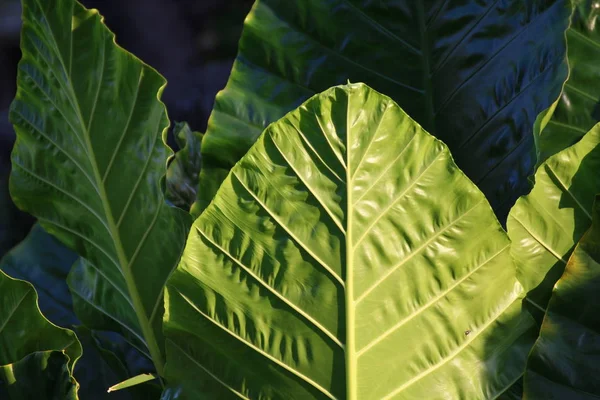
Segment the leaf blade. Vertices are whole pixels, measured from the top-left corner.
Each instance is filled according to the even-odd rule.
[[[162,370],[161,326],[152,320],[166,277],[177,261],[189,221],[186,215],[166,205],[160,184],[169,154],[164,139],[168,122],[164,105],[158,100],[166,82],[158,73],[116,45],[113,34],[107,29],[97,11],[86,9],[74,0],[55,0],[43,3],[36,0],[26,0],[23,5],[22,58],[19,67],[17,95],[11,106],[10,118],[18,135],[12,156],[11,195],[19,207],[35,215],[44,228],[99,268],[110,287],[104,296],[95,297],[109,302],[111,290],[121,291],[127,300],[117,311],[133,322],[129,329],[140,330],[158,371]],[[81,282],[89,291],[93,292],[92,282]],[[93,329],[94,320],[83,321]],[[158,266],[147,270],[146,265]]]
[[[167,283],[165,323],[170,391],[184,396],[297,398],[416,398],[442,396],[493,398],[512,385],[520,376],[536,331],[532,319],[521,311],[521,291],[509,253],[509,241],[482,194],[452,162],[447,147],[429,135],[388,98],[361,84],[330,88],[268,128],[246,156],[232,170],[209,207],[194,223],[182,261]],[[358,204],[353,201],[370,184],[386,162],[393,160],[404,168],[392,168]],[[441,323],[450,333],[444,338],[436,327]],[[404,316],[406,323],[387,335]],[[467,382],[463,370],[467,366],[471,372]],[[382,210],[390,212],[373,223]],[[344,165],[343,175],[334,172]]]
[[[571,9],[569,2],[563,1],[506,4],[494,1],[463,7],[457,3],[436,1],[426,5],[407,2],[387,3],[341,0],[326,4],[316,1],[287,5],[275,0],[261,0],[256,3],[247,19],[230,79],[224,90],[217,95],[202,147],[203,167],[200,178],[203,189],[191,212],[196,216],[209,204],[228,171],[247,151],[263,129],[316,93],[347,81],[364,82],[389,95],[430,132],[448,144],[460,166],[485,192],[502,221],[517,197],[529,188],[526,179],[533,171],[535,153],[531,128],[537,115],[555,100],[567,75],[564,34]],[[280,44],[279,37],[286,38],[285,47]],[[515,72],[520,64],[525,75]]]

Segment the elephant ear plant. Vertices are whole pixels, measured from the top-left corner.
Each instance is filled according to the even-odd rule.
[[[74,0],[23,0],[23,23],[17,93],[9,115],[18,136],[12,155],[11,193],[16,204],[36,217],[39,224],[23,247],[0,264],[7,273],[30,279],[47,297],[53,286],[42,274],[56,275],[48,261],[27,270],[26,248],[45,242],[60,254],[63,289],[65,271],[72,301],[57,301],[55,308],[84,325],[76,329],[119,373],[110,391],[121,390],[143,399],[140,383],[153,379],[164,399],[510,399],[522,397],[537,398],[548,391],[543,373],[558,383],[551,355],[581,349],[566,345],[551,327],[556,323],[570,339],[586,332],[573,321],[556,322],[556,310],[577,306],[565,299],[563,286],[584,285],[580,303],[592,296],[594,271],[569,278],[578,264],[592,267],[594,233],[588,233],[572,253],[598,211],[591,206],[600,188],[600,127],[582,124],[576,137],[570,136],[557,97],[566,78],[565,35],[571,9],[569,1],[436,1],[430,2],[258,1],[248,19],[229,83],[217,98],[205,137],[182,123],[174,129],[182,149],[173,159],[165,141],[169,120],[160,97],[166,81],[154,70],[118,46],[96,10],[88,10]],[[13,398],[77,399],[76,364],[82,348],[73,331],[52,326],[37,310],[32,286],[0,273],[0,388]],[[129,367],[119,351],[98,339],[108,331],[154,367],[138,370]],[[579,83],[574,64],[571,84],[564,87],[562,102]],[[598,389],[572,379],[573,392]],[[579,319],[594,327],[593,314],[582,312]],[[526,178],[536,163],[538,157],[533,189]],[[576,3],[581,16],[591,3]],[[591,361],[577,372],[588,377]],[[188,214],[199,181],[197,202]],[[42,307],[52,320],[55,309]],[[29,333],[23,324],[41,329]]]
[[[166,205],[161,181],[169,152],[164,142],[168,121],[165,108],[158,98],[165,84],[164,79],[155,71],[116,45],[113,34],[108,30],[95,10],[87,10],[73,0],[39,1],[23,1],[23,25],[21,39],[23,58],[19,64],[17,93],[9,115],[18,135],[12,155],[11,193],[16,205],[36,216],[41,225],[82,257],[72,273],[78,278],[72,280],[76,310],[83,323],[92,328],[103,329],[115,327],[139,347],[146,349],[160,375],[164,367],[164,341],[162,337],[163,289],[168,276],[178,261],[189,224],[189,216],[182,211]],[[105,318],[93,317],[98,312]]]
[[[194,223],[182,261],[167,285],[165,328],[167,339],[167,379],[183,386],[195,399],[208,392],[210,398],[224,398],[232,393],[244,398],[439,398],[495,398],[519,377],[525,361],[519,344],[535,333],[533,323],[521,314],[522,292],[509,251],[509,241],[484,196],[455,165],[446,146],[425,132],[390,99],[361,84],[333,88],[313,98],[266,130],[248,153],[232,170],[209,206]]]

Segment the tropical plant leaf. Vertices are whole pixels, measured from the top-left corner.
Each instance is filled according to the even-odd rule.
[[[548,306],[539,337],[530,354],[525,375],[525,399],[599,399],[600,389],[598,356],[600,348],[600,196],[593,207],[593,225],[579,242],[569,260],[564,273],[555,286]]]
[[[600,62],[600,28],[597,30],[597,20],[600,15],[600,9],[596,0],[574,0],[574,11],[570,28],[566,32],[568,52],[569,77],[558,100],[553,116],[537,139],[538,160],[539,164],[549,157],[577,142],[600,120],[600,70],[597,66]]]
[[[140,374],[112,386],[108,390],[108,392],[112,392],[121,390],[129,388],[143,384],[150,381],[154,381],[158,378],[152,374]]]
[[[42,315],[38,307],[36,290],[27,282],[13,279],[0,270],[0,378],[12,398],[19,398],[16,394],[27,392],[32,384],[40,388],[47,388],[48,392],[40,392],[38,399],[55,399],[50,394],[76,384],[71,375],[76,362],[82,354],[81,346],[76,336],[72,331],[55,326]],[[76,398],[76,389],[70,398]],[[65,355],[57,357],[56,353]]]
[[[519,195],[526,193],[529,188],[527,177],[533,173],[535,154],[532,128],[535,118],[557,98],[567,74],[564,32],[567,28],[571,11],[570,0],[490,0],[473,2],[440,0],[430,1],[310,0],[304,1],[258,0],[246,19],[237,57],[227,87],[217,96],[202,145],[203,167],[198,201],[191,211],[197,216],[209,204],[228,171],[248,150],[265,127],[296,107],[312,95],[347,80],[366,83],[391,97],[430,133],[447,143],[458,165],[484,192],[502,221]]]
[[[600,191],[600,124],[588,132],[580,142],[548,158],[538,169],[535,175],[535,185],[530,194],[519,199],[509,214],[507,225],[509,236],[512,242],[511,252],[517,263],[519,280],[528,292],[527,300],[542,312],[537,316],[542,317],[551,295],[553,286],[560,277],[574,247],[591,224],[592,207],[596,193]]]
[[[61,351],[41,351],[30,354],[16,363],[5,366],[0,366],[0,375],[4,375],[6,381],[6,394],[12,400],[78,400],[78,384],[71,375],[68,367],[69,357]],[[0,394],[2,394],[2,389],[0,384]]]
[[[194,224],[181,262],[167,283],[165,326],[167,341],[167,378],[174,387],[171,392],[192,398],[345,398],[349,399],[428,398],[488,399],[497,397],[521,376],[527,352],[536,335],[533,319],[521,309],[521,290],[509,252],[509,241],[482,193],[455,165],[446,146],[423,130],[390,99],[361,84],[336,87],[314,97],[269,128],[230,173],[211,204]]]
[[[201,158],[200,147],[202,139],[202,133],[192,131],[188,124],[184,122],[175,123],[173,131],[175,139],[179,148],[169,165],[166,175],[167,187],[166,195],[168,200],[176,206],[189,211],[196,198],[199,180],[199,175],[201,168]]]
[[[17,94],[10,111],[10,118],[18,136],[12,155],[11,193],[16,205],[37,217],[43,227],[88,261],[87,267],[94,269],[94,279],[79,283],[87,286],[88,301],[102,311],[111,310],[115,312],[111,317],[130,324],[122,329],[135,332],[142,340],[160,373],[163,366],[161,320],[164,283],[179,259],[189,224],[186,212],[166,205],[161,185],[170,151],[164,143],[168,121],[164,105],[158,100],[166,82],[157,72],[116,45],[113,34],[107,29],[96,10],[88,10],[73,0],[24,0],[21,45],[23,57],[19,65]],[[95,328],[94,322],[80,317],[88,327]]]

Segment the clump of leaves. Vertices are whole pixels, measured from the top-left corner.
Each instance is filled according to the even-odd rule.
[[[524,372],[526,396],[546,393],[531,371],[543,371],[544,354],[582,349],[566,346],[546,328],[563,296],[555,286],[566,264],[581,264],[581,250],[571,251],[590,227],[595,194],[600,192],[600,127],[580,126],[577,138],[565,139],[557,129],[565,124],[564,104],[582,79],[575,66],[560,101],[556,100],[567,76],[565,35],[572,6],[568,0],[490,2],[378,3],[258,0],[247,20],[233,71],[225,90],[217,97],[205,137],[183,124],[174,126],[180,150],[174,158],[164,139],[169,123],[160,95],[166,82],[156,71],[119,47],[97,13],[72,0],[23,0],[22,60],[19,66],[18,91],[9,114],[18,136],[12,155],[11,193],[16,204],[39,219],[39,225],[66,245],[71,301],[57,304],[77,314],[80,330],[124,380],[110,390],[145,390],[149,379],[162,387],[162,398],[225,398],[272,399],[297,398],[461,398],[484,399],[520,397]],[[32,348],[0,329],[0,337],[20,352],[6,363],[19,363],[17,384],[31,378],[49,383],[40,398],[78,394],[72,374],[75,358],[62,343]],[[105,331],[120,335],[125,345],[154,366],[152,371],[135,371],[121,353],[101,343]],[[574,21],[590,12],[591,3],[578,3]],[[47,338],[74,337],[73,332],[56,328]],[[566,36],[578,38],[584,25],[573,23]],[[531,193],[514,201],[531,187],[527,177],[538,164]],[[0,303],[14,309],[14,298],[2,292]],[[594,389],[571,380],[572,391]],[[591,234],[587,234],[577,249],[587,249]],[[580,335],[564,322],[565,334]],[[11,388],[16,399],[28,392]],[[544,318],[544,327],[538,340],[539,321]],[[46,262],[39,269],[51,273]]]

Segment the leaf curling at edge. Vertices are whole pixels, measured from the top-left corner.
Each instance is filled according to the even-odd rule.
[[[7,396],[11,400],[78,400],[79,383],[73,378],[68,368],[69,358],[63,351],[38,351],[30,354],[18,362],[5,366],[0,366],[0,376],[4,373],[8,385],[4,394],[2,383],[0,380],[0,395]]]
[[[485,193],[502,223],[518,196],[530,190],[527,177],[534,172],[535,148],[531,128],[537,115],[555,100],[567,75],[565,36],[572,8],[569,0],[499,1],[470,2],[468,7],[459,1],[368,1],[348,0],[287,2],[278,0],[258,0],[247,17],[232,72],[225,89],[217,95],[202,145],[203,164],[197,201],[191,209],[196,218],[209,203],[230,169],[248,150],[266,126],[277,120],[316,93],[346,81],[363,82],[388,95],[428,131],[448,145],[458,165]]]
[[[38,392],[39,400],[54,399],[54,397],[43,397],[43,395],[58,394],[62,393],[70,399],[76,399],[78,386],[72,375],[73,370],[82,353],[81,345],[73,331],[56,326],[46,319],[39,309],[37,293],[31,283],[11,278],[0,270],[0,377],[8,393],[18,399],[24,393],[30,393],[31,388],[46,389],[46,393]],[[32,377],[44,380],[31,382]]]
[[[523,294],[509,251],[509,241],[483,194],[455,165],[446,146],[427,133],[391,100],[361,83],[335,87],[317,95],[267,128],[253,147],[232,170],[211,203],[193,225],[182,260],[167,284],[164,323],[167,351],[166,374],[170,384],[164,398],[336,398],[496,398],[520,378],[537,330],[531,317],[520,308]]]
[[[569,75],[557,100],[553,105],[552,116],[541,132],[535,132],[538,166],[549,157],[579,141],[600,119],[600,115],[598,105],[600,101],[600,82],[597,78],[597,66],[600,61],[600,29],[598,29],[597,19],[600,14],[600,9],[596,6],[597,0],[573,0],[574,9],[569,28],[566,33]]]
[[[52,323],[58,326],[74,330],[83,348],[83,355],[77,362],[73,373],[80,386],[77,394],[84,399],[92,397],[94,400],[107,398],[106,388],[115,382],[134,376],[142,369],[152,371],[152,361],[141,355],[120,335],[114,332],[109,335],[111,350],[119,351],[122,361],[135,367],[125,371],[114,363],[105,363],[107,350],[100,348],[97,336],[106,337],[106,333],[92,332],[81,326],[73,308],[72,299],[67,282],[67,276],[77,255],[51,235],[44,231],[40,224],[35,224],[25,239],[6,254],[0,261],[0,269],[13,278],[27,281],[33,285],[38,295],[38,304],[43,315]],[[112,400],[121,400],[130,398],[126,396],[111,396]],[[34,357],[34,360],[43,361],[44,357]],[[111,351],[112,357],[118,357]]]
[[[167,277],[178,261],[190,223],[188,214],[165,204],[162,183],[170,150],[165,143],[168,120],[164,104],[159,100],[166,81],[156,71],[118,46],[96,10],[88,10],[74,0],[24,0],[21,39],[22,58],[19,64],[16,96],[9,113],[18,137],[12,154],[11,194],[18,207],[36,216],[43,227],[88,261],[85,266],[89,280],[78,283],[85,288],[83,301],[105,313],[109,305],[118,313],[110,318],[128,321],[122,330],[135,333],[147,347],[158,372],[163,370],[163,345],[161,323],[163,287]],[[94,330],[96,321],[80,317],[83,323]]]
[[[592,226],[582,237],[569,259],[563,275],[555,285],[543,322],[540,334],[530,354],[525,375],[525,399],[597,399],[600,395],[600,386],[597,379],[597,361],[600,325],[600,299],[598,295],[600,286],[600,198],[597,195],[592,212],[593,220]]]
[[[511,253],[517,265],[518,278],[528,293],[527,300],[533,307],[531,311],[540,323],[550,298],[553,286],[562,274],[572,251],[576,244],[591,225],[592,208],[595,196],[600,190],[600,124],[597,124],[576,144],[550,157],[540,165],[534,177],[535,184],[529,194],[520,198],[510,212],[507,222],[508,234],[512,242]]]

